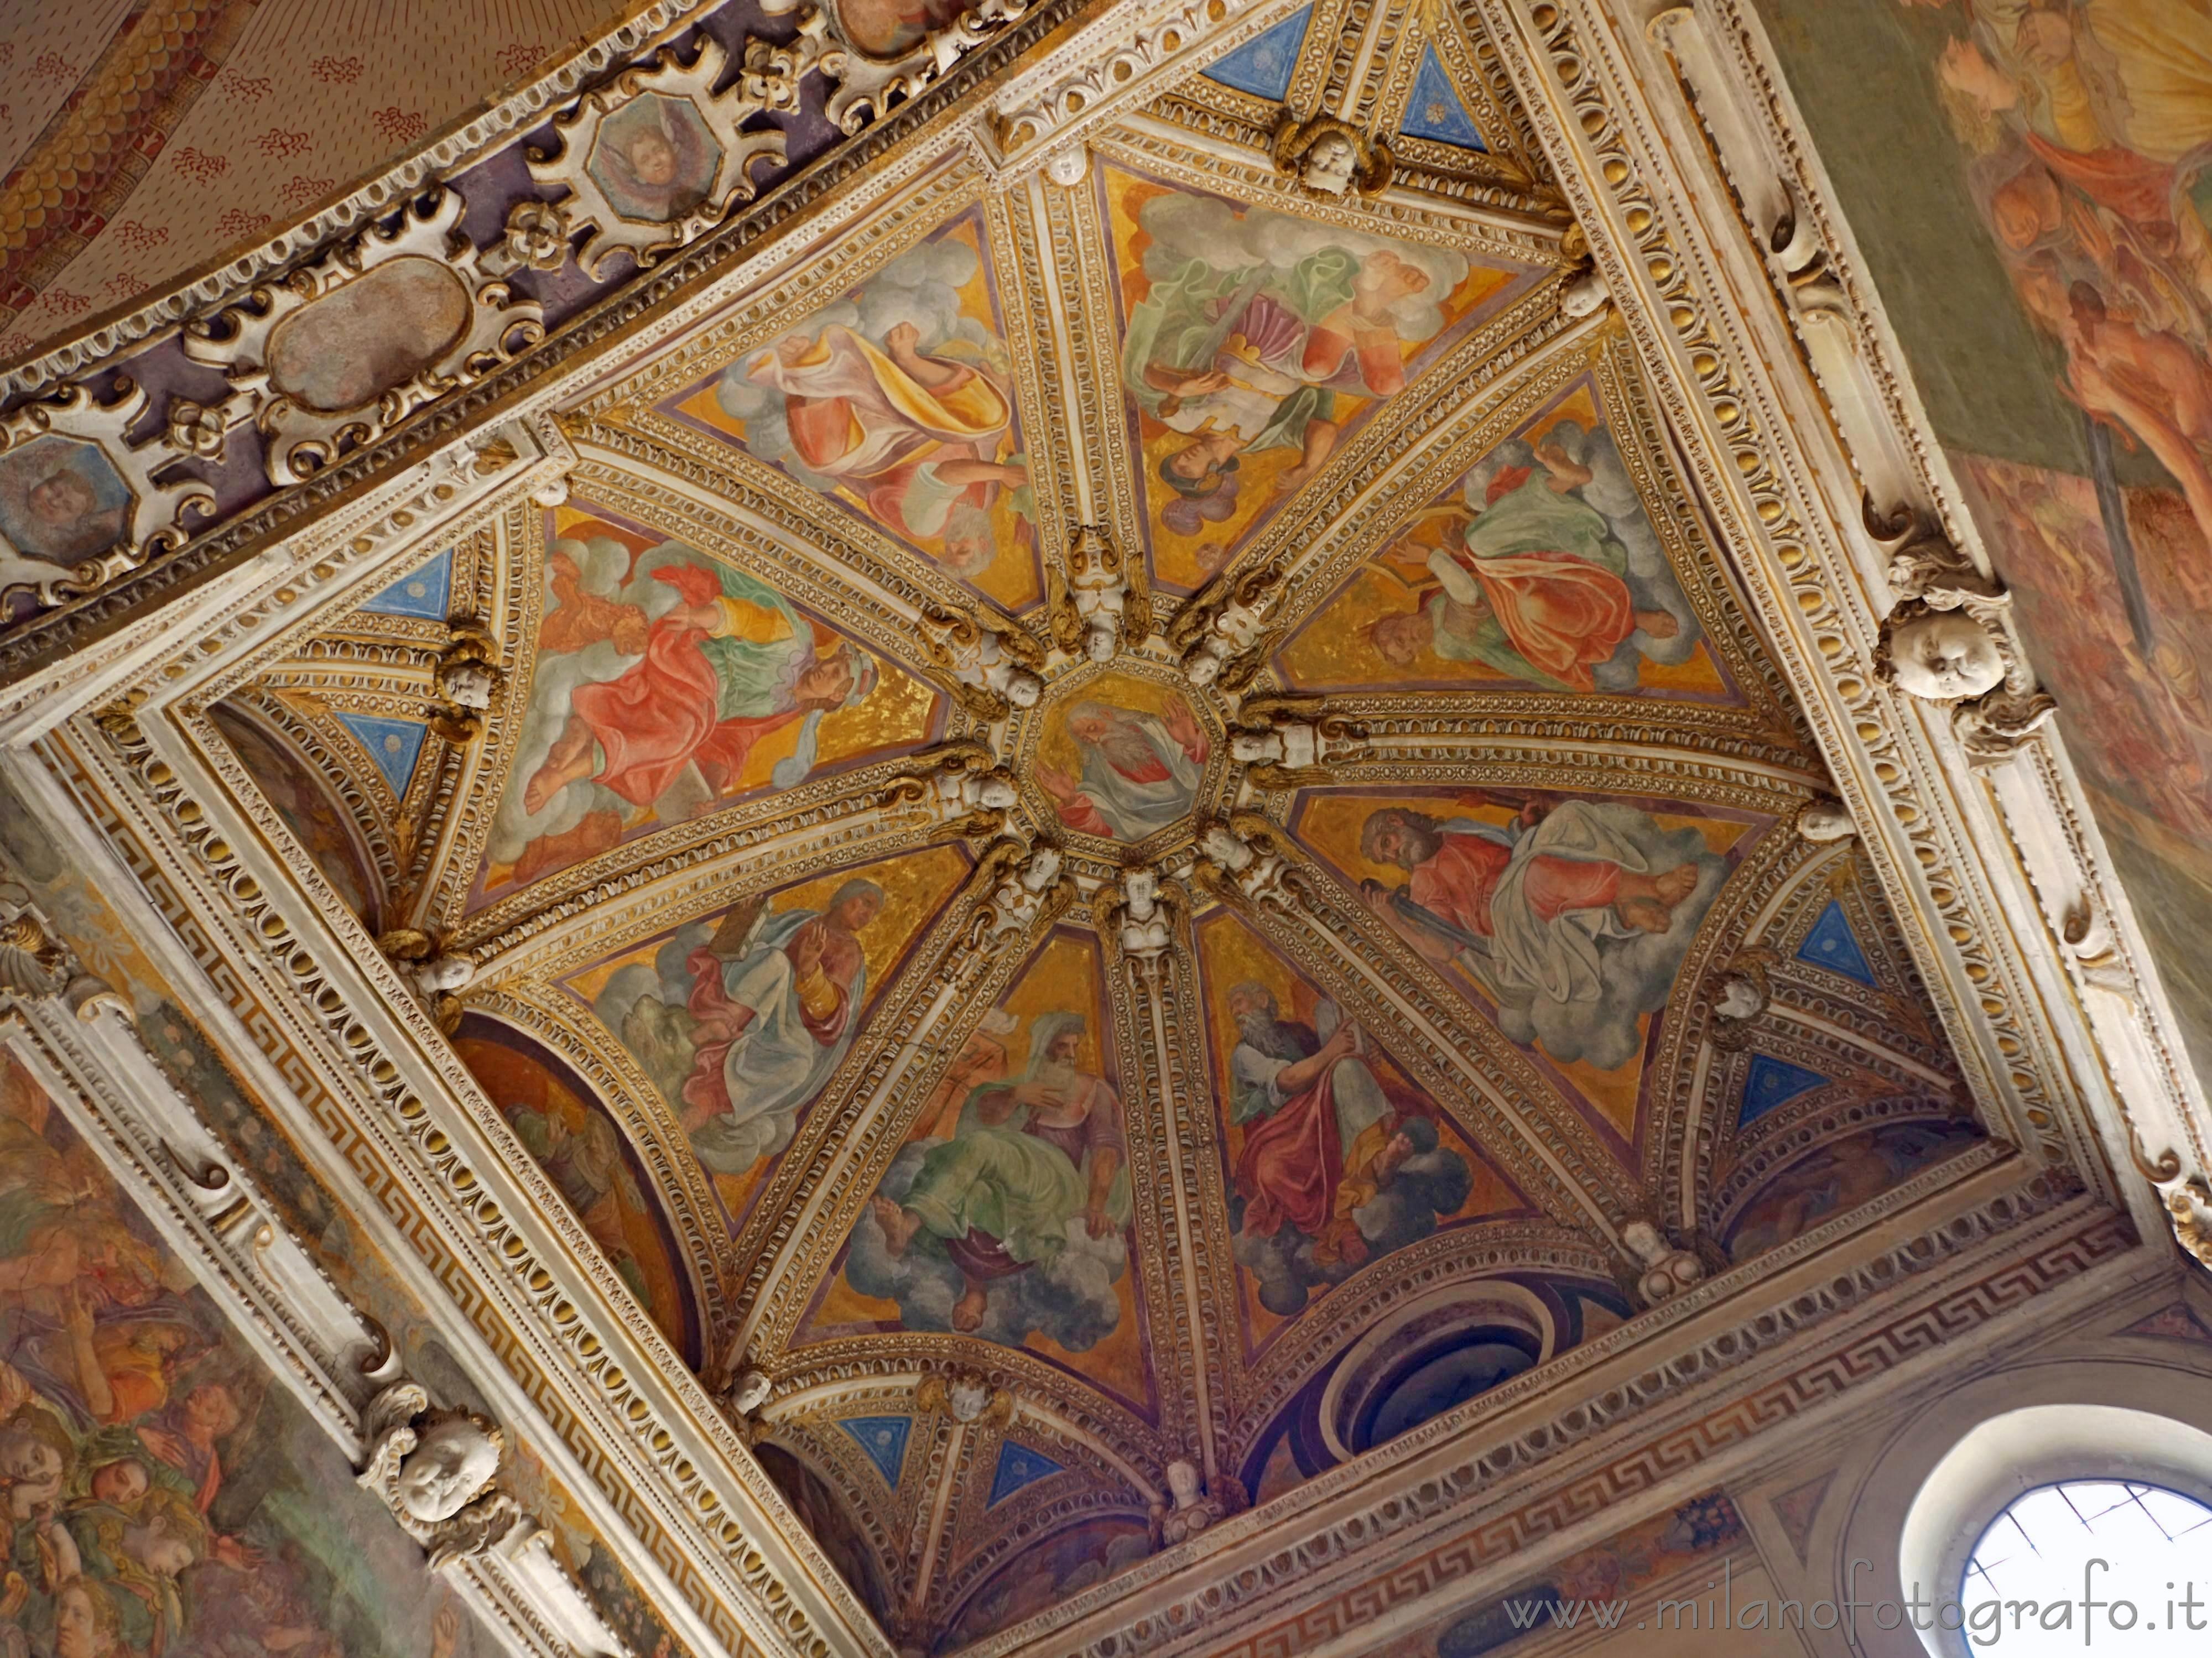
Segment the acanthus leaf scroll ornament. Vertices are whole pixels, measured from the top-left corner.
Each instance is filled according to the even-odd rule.
[[[63,988],[68,963],[68,951],[33,908],[28,890],[13,881],[0,882],[0,991],[33,996],[52,995]]]
[[[182,338],[187,357],[224,373],[234,392],[227,406],[250,419],[264,437],[266,476],[278,487],[296,483],[331,464],[343,449],[373,443],[426,404],[485,375],[544,337],[543,309],[492,276],[459,226],[466,204],[458,191],[441,190],[409,203],[389,228],[374,227],[308,265],[257,288],[211,319],[187,323]]]
[[[1313,195],[1340,199],[1351,191],[1367,197],[1380,193],[1389,183],[1395,164],[1388,144],[1335,118],[1317,113],[1304,116],[1286,108],[1273,134],[1272,151],[1279,169]]]
[[[165,434],[133,445],[125,435],[149,408],[149,393],[129,380],[119,380],[112,397],[101,402],[80,384],[26,404],[0,420],[0,600],[27,588],[43,607],[92,592],[185,539],[185,514],[205,518],[216,506],[213,491],[197,477],[161,483],[154,476],[178,459]]]
[[[568,191],[559,203],[561,240],[582,232],[577,262],[592,281],[605,280],[616,254],[626,253],[642,269],[714,228],[735,204],[757,193],[751,170],[763,161],[779,167],[786,161],[786,135],[779,129],[743,130],[755,116],[797,108],[799,82],[822,58],[827,26],[818,9],[808,8],[790,44],[748,41],[733,82],[717,94],[730,58],[720,41],[704,34],[689,65],[673,46],[662,49],[653,69],[632,69],[586,94],[554,123],[556,148],[530,153],[527,163],[534,183]],[[550,254],[547,228],[535,222],[520,232],[511,216],[507,241],[491,259],[502,271]]]
[[[1887,577],[1897,598],[1925,600],[1932,608],[1948,610],[2004,601],[2004,590],[1959,548],[1925,514],[1907,505],[1886,514],[1877,511],[1870,496],[1864,496],[1861,506],[1868,534],[1884,546],[1888,559]]]
[[[826,102],[827,117],[849,137],[941,78],[958,59],[1021,19],[1030,10],[1032,0],[981,0],[945,24],[921,31],[917,39],[906,26],[892,27],[882,39],[868,39],[854,29],[833,0],[833,32],[839,45],[822,55],[823,73],[839,84]]]
[[[517,1502],[494,1485],[505,1449],[504,1436],[495,1424],[471,1412],[430,1408],[428,1393],[418,1384],[404,1379],[389,1383],[371,1400],[363,1418],[366,1450],[356,1483],[383,1500],[402,1527],[428,1550],[433,1570],[460,1558],[482,1553],[503,1540],[525,1519]]]

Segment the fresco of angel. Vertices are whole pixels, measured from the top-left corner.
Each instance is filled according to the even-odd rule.
[[[874,691],[882,669],[874,656],[805,616],[765,583],[672,541],[639,555],[608,536],[556,541],[547,561],[551,597],[512,778],[494,826],[490,857],[520,883],[609,848],[641,824],[684,821],[763,782],[787,789],[805,780],[820,761],[823,716],[858,706]],[[795,726],[795,743],[763,779],[748,774],[755,748]]]
[[[1376,561],[1377,568],[1402,583],[1409,596],[1406,608],[1370,623],[1370,641],[1382,660],[1401,669],[1425,660],[1478,664],[1534,685],[1574,692],[1634,689],[1642,660],[1683,660],[1697,645],[1697,625],[1607,431],[1562,419],[1534,441],[1510,439],[1469,474],[1459,493],[1424,514]]]
[[[844,299],[818,312],[726,370],[715,389],[720,411],[740,423],[747,448],[819,490],[839,496],[963,578],[976,579],[1027,536],[1034,509],[1025,458],[1018,452],[1008,349],[994,327],[976,315],[963,290],[980,288],[981,263],[974,246],[949,235],[914,248]]]
[[[1373,912],[1427,961],[1464,972],[1498,1005],[1500,1027],[1516,1041],[1534,1042],[1561,1063],[1585,1059],[1604,1070],[1628,1062],[1641,1048],[1640,1017],[1663,1006],[1695,927],[1709,907],[1727,868],[1693,827],[1668,831],[1644,811],[1623,804],[1496,792],[1462,799],[1468,808],[1502,804],[1513,811],[1503,825],[1470,814],[1441,817],[1394,805],[1370,812],[1361,831],[1360,853],[1372,865],[1403,872],[1402,883],[1364,879],[1362,893]]]

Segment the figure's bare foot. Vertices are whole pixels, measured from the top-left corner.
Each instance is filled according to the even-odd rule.
[[[1687,898],[1696,887],[1698,872],[1695,864],[1684,864],[1657,877],[1655,884],[1657,898],[1670,908],[1678,905]]]
[[[896,1258],[902,1255],[921,1225],[921,1218],[879,1194],[870,1198],[869,1204],[885,1235],[888,1253]]]
[[[1680,632],[1680,625],[1677,618],[1668,612],[1662,610],[1636,610],[1634,618],[1638,627],[1648,635],[1655,639],[1666,639],[1676,636]]]
[[[987,1310],[988,1297],[984,1289],[971,1283],[954,1307],[951,1316],[952,1327],[963,1333],[971,1333],[981,1327]]]
[[[589,775],[594,766],[594,743],[587,726],[579,736],[574,726],[580,721],[572,721],[571,729],[554,746],[526,786],[525,803],[526,811],[532,816],[544,809],[568,783]]]

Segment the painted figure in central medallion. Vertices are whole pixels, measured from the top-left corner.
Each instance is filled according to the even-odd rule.
[[[1110,675],[1088,683],[1085,695],[1051,713],[1035,761],[1034,775],[1067,829],[1123,841],[1138,841],[1188,817],[1213,746],[1187,700],[1173,690],[1132,676]]]

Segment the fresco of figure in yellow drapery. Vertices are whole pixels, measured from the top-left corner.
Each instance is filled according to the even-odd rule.
[[[945,348],[925,352],[915,325],[902,321],[887,329],[881,347],[841,323],[787,335],[751,364],[747,378],[782,395],[792,446],[806,467],[852,489],[875,517],[911,541],[945,539],[946,563],[963,572],[987,565],[996,553],[988,512],[1000,489],[1019,489],[1029,482],[1024,467],[997,459],[1013,414],[1006,388],[979,356],[963,357]]]

